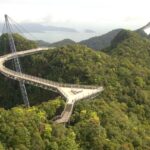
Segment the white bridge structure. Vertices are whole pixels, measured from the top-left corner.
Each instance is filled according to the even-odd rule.
[[[55,117],[54,122],[57,123],[63,123],[68,122],[72,113],[75,102],[79,100],[87,98],[91,98],[103,91],[103,87],[95,86],[82,85],[72,84],[68,84],[60,83],[52,81],[37,77],[25,74],[24,73],[15,71],[10,69],[5,66],[5,62],[9,60],[14,59],[17,57],[22,57],[24,56],[33,54],[52,49],[53,48],[36,48],[38,49],[33,49],[17,52],[4,55],[0,57],[0,72],[7,77],[18,81],[20,82],[20,81],[24,83],[33,85],[44,89],[53,91],[61,94],[66,100],[66,104],[64,110],[60,116]]]

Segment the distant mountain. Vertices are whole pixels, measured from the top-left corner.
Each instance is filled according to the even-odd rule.
[[[150,23],[149,21],[146,25],[139,29],[144,29],[142,30],[149,28],[150,28]]]
[[[46,47],[50,46],[51,43],[43,41],[44,40],[37,40],[36,42],[39,48],[40,47]]]
[[[70,39],[65,39],[51,44],[50,45],[50,46],[55,47],[60,47],[65,45],[69,45],[77,43],[76,42]]]
[[[123,30],[124,29],[116,29],[114,30],[113,30],[107,33],[100,36],[93,37],[89,39],[85,40],[84,40],[80,42],[79,43],[87,46],[93,49],[97,50],[101,50],[106,48],[110,46],[112,41],[117,35],[119,32]],[[149,35],[143,30],[145,30],[149,28],[150,28],[150,21],[149,23],[142,27],[134,31],[136,32],[142,36],[143,37],[149,38],[150,40],[150,33]],[[87,32],[91,32],[89,31],[87,30]]]
[[[75,33],[73,32],[78,32],[76,29],[64,27],[52,26],[47,25],[43,25],[39,23],[21,23],[20,26],[22,27],[21,30],[23,33],[31,32],[33,33],[37,33],[51,31],[67,32],[71,32]],[[0,31],[2,31],[3,27],[3,23],[0,22]],[[14,32],[18,31],[14,28],[13,29],[14,29]]]
[[[40,40],[36,41],[36,42],[39,48],[40,47],[59,47],[67,45],[75,44],[76,42],[70,39],[66,39],[56,42],[52,43],[46,42],[42,40]]]
[[[149,38],[150,36],[150,35],[149,35],[143,30],[150,28],[150,21],[149,23],[142,27],[136,30],[135,31],[141,35],[141,36]]]
[[[122,29],[115,29],[117,30],[113,30],[107,33],[100,36],[98,36],[91,38],[90,39],[81,41],[80,44],[86,45],[87,46],[96,50],[100,50],[110,46],[111,42],[114,38]]]
[[[120,31],[114,38],[111,42],[111,46],[110,47],[111,49],[117,47],[118,44],[123,42],[125,40],[135,36],[136,35],[137,37],[137,33],[136,32],[123,29],[123,30]]]
[[[83,32],[88,33],[95,33],[95,31],[90,29],[87,29]]]

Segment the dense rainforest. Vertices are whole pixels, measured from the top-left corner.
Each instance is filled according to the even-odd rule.
[[[150,150],[150,40],[142,37],[138,34],[132,31],[122,30],[111,43],[109,48],[97,52],[85,46],[76,44],[65,46],[37,54],[20,58],[23,72],[55,81],[82,84],[88,84],[104,86],[104,91],[97,97],[91,100],[86,99],[76,103],[70,122],[65,125],[63,124],[53,124],[51,119],[63,110],[65,102],[60,96],[49,91],[27,85],[27,89],[30,101],[33,106],[29,108],[24,108],[17,82],[8,79],[1,75],[0,80],[0,150],[84,150]],[[3,47],[1,46],[4,42],[0,46],[0,54],[3,54]],[[18,45],[17,50],[23,49]],[[32,46],[37,47],[30,40]],[[24,49],[28,49],[31,47],[27,47]],[[10,61],[7,65],[9,66]]]

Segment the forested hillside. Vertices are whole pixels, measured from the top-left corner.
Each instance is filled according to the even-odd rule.
[[[76,42],[70,39],[66,39],[56,42],[53,43],[48,46],[55,47],[59,47],[67,45],[75,44]]]
[[[21,62],[25,72],[37,76],[60,82],[101,85],[104,86],[104,92],[102,93],[96,98],[92,100],[83,100],[76,103],[70,122],[65,126],[62,124],[57,125],[52,123],[51,119],[56,115],[61,113],[64,106],[64,101],[59,97],[49,101],[41,103],[39,102],[46,100],[52,96],[43,90],[41,91],[39,88],[35,89],[29,86],[27,89],[30,94],[29,98],[37,105],[30,108],[24,108],[21,106],[15,107],[8,110],[1,108],[0,111],[0,149],[35,150],[135,150],[150,150],[150,41],[147,39],[134,32],[123,30],[116,37],[112,42],[110,47],[102,52],[97,52],[85,46],[77,45],[70,45],[54,49],[43,53],[21,58]],[[6,86],[7,94],[12,96],[16,95],[16,90],[13,90]],[[13,100],[8,97],[4,97],[2,105],[9,103]],[[21,100],[17,99],[15,105],[20,103]],[[1,88],[0,93],[5,93],[6,91]],[[15,106],[13,104],[8,106]],[[4,85],[6,84],[1,81]],[[12,84],[10,87],[13,88]]]
[[[36,40],[38,41],[34,41],[37,43],[38,47],[46,47],[50,46],[50,43],[48,42],[46,42],[42,40]]]
[[[122,29],[116,29],[114,30],[113,30],[109,32],[102,35],[90,38],[86,40],[81,41],[80,44],[86,45],[87,46],[95,50],[99,50],[109,47],[111,44],[111,42],[115,37]]]
[[[106,48],[110,47],[112,40],[114,40],[116,36],[120,31],[124,30],[125,29],[117,29],[113,30],[109,32],[102,35],[90,38],[86,40],[81,41],[81,42],[79,43],[87,46],[95,50],[102,50]],[[141,36],[146,38],[150,39],[150,35],[145,32],[144,30],[149,28],[150,24],[149,22],[148,24],[147,24],[144,26],[134,31],[137,33]]]

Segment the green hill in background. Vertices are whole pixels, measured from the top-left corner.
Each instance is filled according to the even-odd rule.
[[[40,47],[49,47],[50,45],[50,43],[48,42],[46,42],[42,40],[37,40],[36,42],[39,48]]]
[[[70,39],[66,39],[56,42],[53,43],[48,46],[55,47],[59,47],[72,44],[76,44],[74,43],[76,42]]]
[[[119,32],[125,30],[123,29],[116,29],[114,30],[113,30],[109,32],[102,35],[90,38],[86,40],[81,41],[80,44],[82,44],[87,46],[95,50],[102,50],[108,47],[110,47],[112,40],[114,40],[114,39],[118,34]],[[134,31],[143,37],[150,39],[150,35],[147,34],[144,30],[145,28],[149,28],[150,23],[149,23],[144,26]]]
[[[91,39],[84,40],[79,43],[87,46],[95,50],[100,50],[110,46],[111,42],[114,38],[122,29],[115,29],[117,30],[113,30],[107,33],[100,36],[89,38]]]

